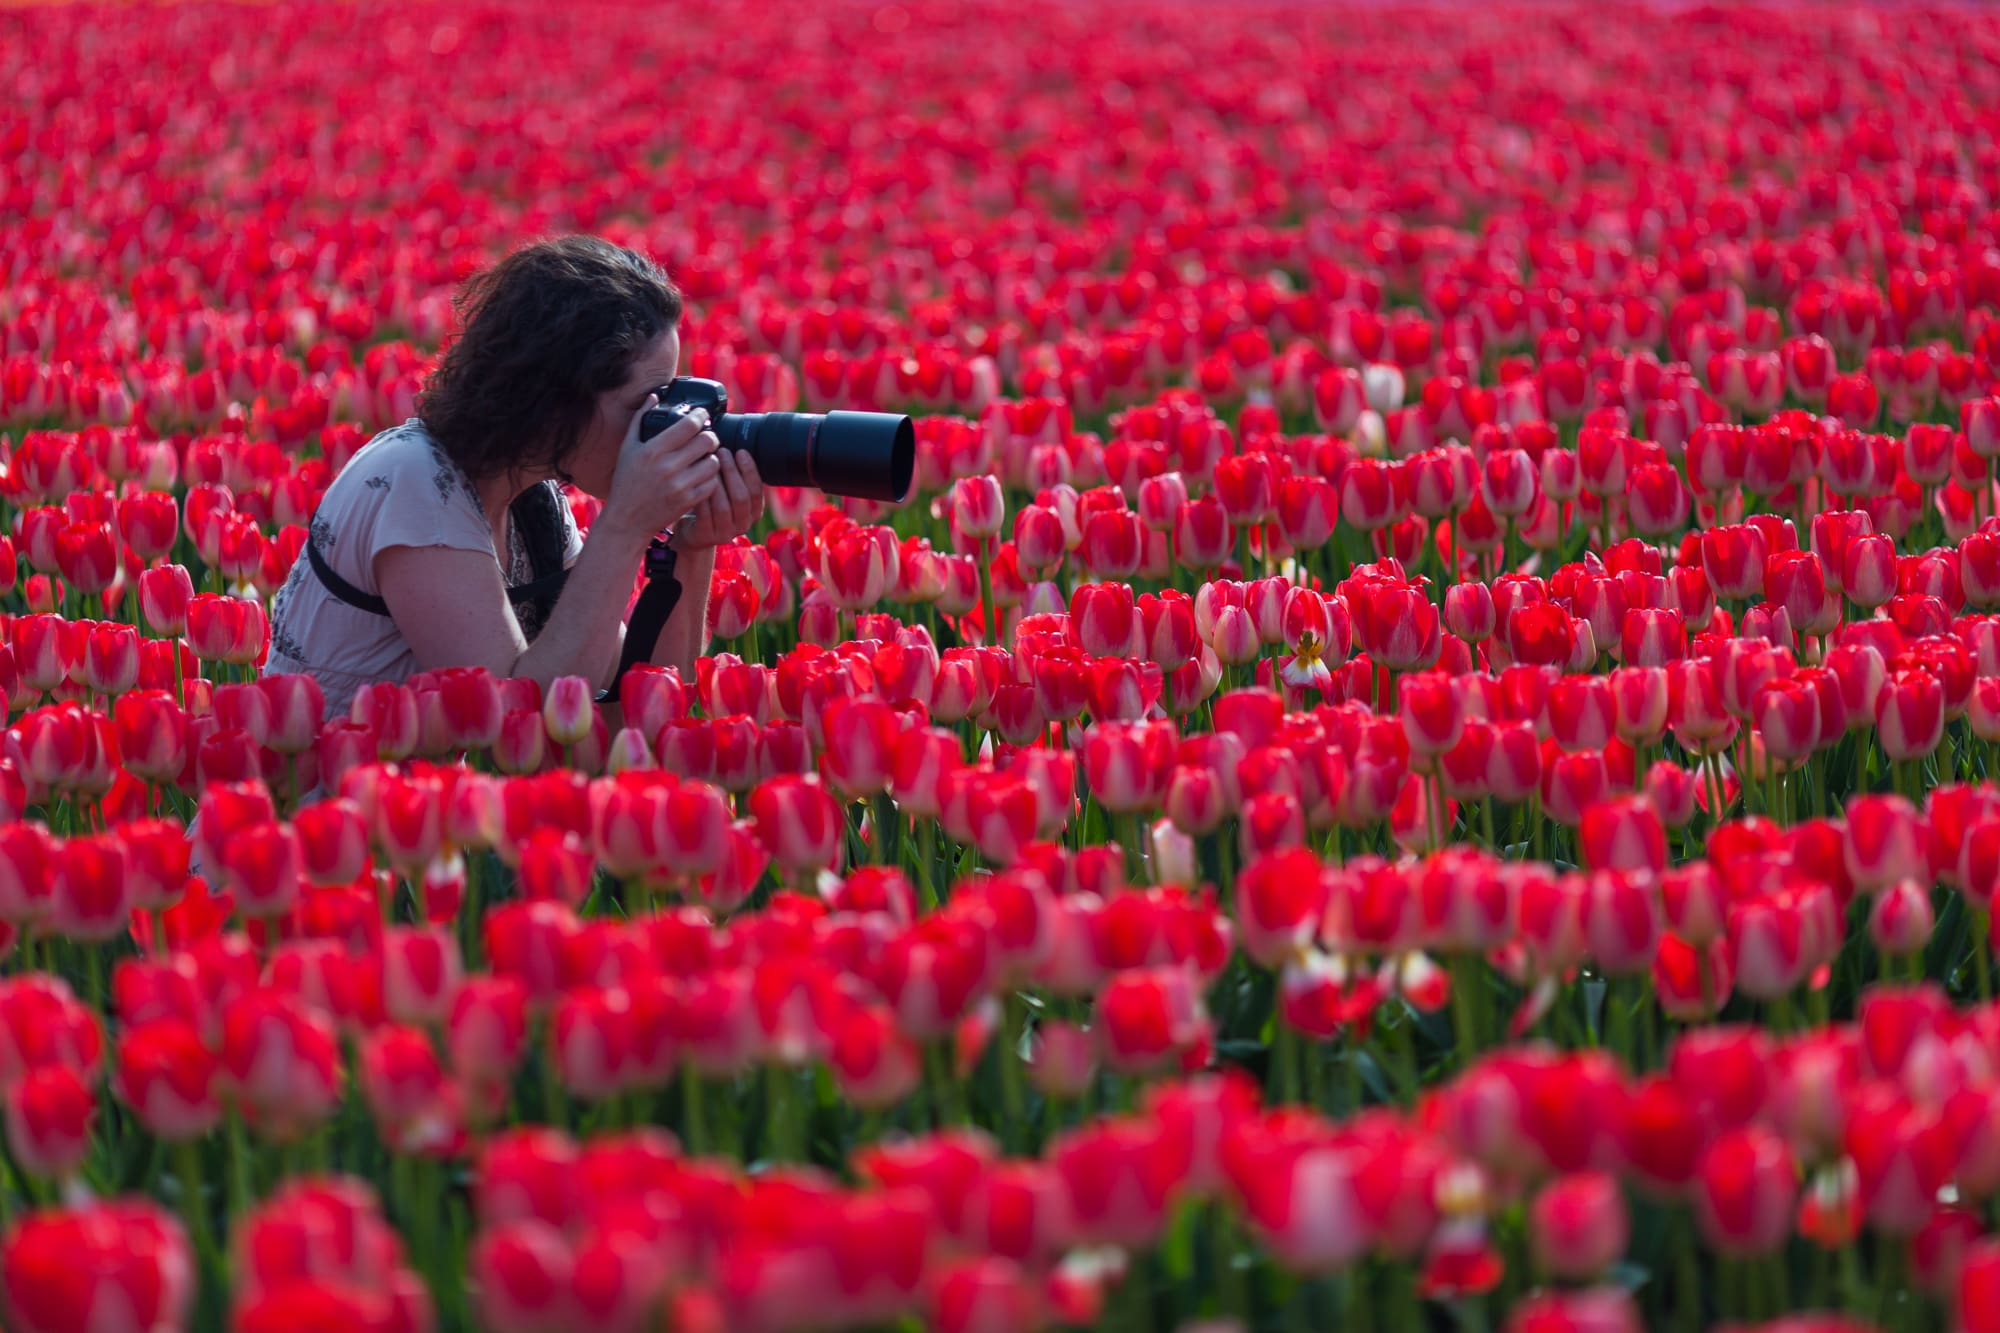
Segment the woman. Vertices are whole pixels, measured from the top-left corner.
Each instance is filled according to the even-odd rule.
[[[699,412],[646,441],[637,438],[638,421],[679,367],[681,295],[657,265],[598,238],[572,237],[530,245],[469,282],[459,297],[460,326],[418,401],[419,416],[372,439],[329,485],[309,529],[310,539],[273,603],[269,673],[309,673],[319,680],[329,717],[344,716],[360,687],[439,668],[477,666],[503,677],[583,677],[601,688],[612,686],[636,573],[651,539],[669,527],[682,592],[650,659],[691,675],[703,638],[714,547],[746,531],[761,512],[764,494],[754,465],[744,454],[723,451]],[[603,502],[586,539],[580,536],[561,489],[568,484]]]

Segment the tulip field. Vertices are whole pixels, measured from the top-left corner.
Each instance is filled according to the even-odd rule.
[[[1188,0],[242,5],[197,2],[0,10],[0,1030],[0,1327],[11,1333],[789,1333],[793,1330],[1425,1330],[1504,1333],[2000,1331],[2000,12],[1836,3],[1791,6],[1198,4]],[[330,479],[374,433],[411,417],[463,280],[531,239],[594,233],[656,257],[687,294],[682,372],[724,381],[736,410],[887,410],[916,418],[917,485],[900,507],[774,488],[754,532],[718,550],[699,669],[634,668],[619,698],[457,667],[368,686],[336,717],[310,676],[265,676],[269,615]]]

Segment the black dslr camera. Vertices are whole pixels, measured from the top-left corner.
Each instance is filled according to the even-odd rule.
[[[705,410],[722,447],[749,453],[765,485],[817,488],[829,494],[897,503],[906,498],[912,480],[915,448],[912,420],[907,416],[885,413],[838,411],[825,414],[782,412],[729,414],[725,386],[714,380],[682,376],[657,389],[660,404],[641,419],[640,438],[648,440],[697,408]]]

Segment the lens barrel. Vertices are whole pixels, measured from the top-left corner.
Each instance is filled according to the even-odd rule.
[[[887,413],[838,411],[822,415],[790,412],[728,413],[726,388],[718,381],[680,376],[658,390],[660,405],[645,415],[640,425],[640,438],[649,439],[695,408],[706,410],[721,445],[750,454],[765,485],[814,488],[835,495],[900,504],[907,497],[913,477],[915,448],[913,423],[908,416]]]
[[[914,470],[914,430],[910,417],[886,413],[837,411],[825,414],[773,413],[726,414],[718,424],[718,439],[726,447],[749,452],[765,484],[790,487],[813,486],[829,494],[898,503],[907,497]]]

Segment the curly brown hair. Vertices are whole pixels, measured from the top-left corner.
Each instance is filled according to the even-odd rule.
[[[559,474],[595,414],[599,395],[624,385],[640,355],[679,321],[684,308],[681,293],[658,264],[631,250],[594,237],[572,236],[530,244],[465,282],[455,301],[459,324],[418,399],[418,414],[440,446],[468,477],[478,481],[518,469],[547,468]]]

